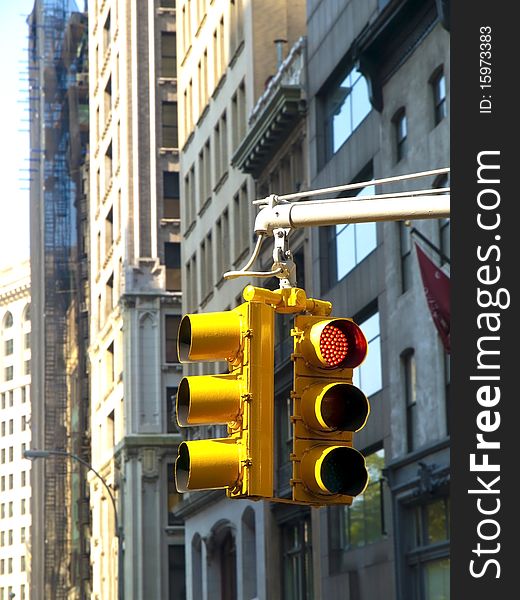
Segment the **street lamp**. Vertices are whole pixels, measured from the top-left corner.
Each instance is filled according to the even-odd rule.
[[[32,460],[38,458],[47,458],[51,456],[62,456],[70,458],[78,462],[94,473],[99,478],[106,490],[112,502],[114,512],[115,530],[115,534],[118,541],[118,600],[124,600],[123,583],[123,533],[122,528],[119,523],[116,502],[112,491],[104,478],[86,461],[77,455],[66,451],[58,450],[25,450],[23,454],[25,458]]]

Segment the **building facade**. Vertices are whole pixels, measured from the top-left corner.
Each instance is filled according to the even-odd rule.
[[[86,350],[88,346],[88,249],[85,174],[88,138],[88,98],[87,17],[73,2],[65,0],[37,0],[29,19],[29,96],[31,173],[30,194],[30,251],[31,275],[36,291],[32,299],[32,322],[31,347],[33,356],[31,397],[32,415],[32,449],[58,451],[62,456],[53,455],[36,460],[31,471],[33,524],[32,539],[31,598],[72,598],[82,600],[90,597],[90,511],[85,469],[74,456],[90,464],[89,388]]]
[[[177,107],[177,12],[173,0],[140,1],[100,0],[89,2],[90,153],[89,158],[90,185],[89,208],[91,257],[90,268],[90,348],[92,465],[108,484],[110,493],[97,477],[90,476],[90,502],[92,513],[92,598],[111,600],[123,589],[126,599],[167,598],[174,600],[184,598],[184,560],[182,523],[172,512],[177,500],[173,479],[173,465],[179,438],[173,409],[176,390],[181,374],[176,351],[176,336],[181,311],[178,126]]]
[[[237,305],[248,279],[222,280],[222,273],[243,266],[253,249],[251,200],[269,195],[366,182],[347,196],[448,187],[448,174],[375,186],[373,180],[449,166],[449,24],[444,3],[403,1],[344,1],[308,0],[306,7],[291,6],[295,27],[269,37],[278,40],[279,53],[262,90],[249,82],[257,79],[256,54],[269,55],[267,38],[260,50],[255,28],[268,13],[271,25],[285,23],[277,11],[283,11],[284,2],[269,4],[259,16],[255,3],[179,3],[178,12],[183,31],[178,44],[181,169],[183,232],[182,256],[184,312],[223,310]],[[382,596],[410,600],[449,598],[449,357],[434,326],[424,293],[414,245],[417,240],[435,263],[449,272],[449,219],[438,220],[340,225],[295,232],[289,240],[297,270],[297,282],[310,296],[333,302],[333,315],[353,317],[368,337],[369,353],[353,381],[368,395],[372,410],[367,425],[356,436],[356,446],[365,455],[370,476],[369,488],[349,507],[312,508],[269,502],[228,501],[220,491],[186,493],[175,512],[185,520],[187,598],[283,598],[289,600],[335,597],[363,600]],[[290,318],[278,318],[275,358],[276,492],[281,498],[290,494],[291,399],[292,380]],[[186,430],[187,439],[227,435],[217,426]],[[272,264],[270,240],[254,268],[268,272]],[[223,365],[187,366],[187,374],[219,373]],[[246,124],[236,122],[242,80],[245,88]],[[237,46],[235,23],[242,23],[243,47]],[[277,281],[255,280],[264,287],[277,287]],[[296,16],[301,7],[306,26]],[[243,19],[235,18],[242,5]]]
[[[333,302],[335,313],[355,317],[369,340],[369,355],[359,370],[359,386],[369,395],[372,411],[367,425],[356,437],[356,445],[366,455],[372,482],[366,492],[347,509],[331,508],[314,512],[312,523],[316,597],[334,596],[347,589],[351,599],[387,596],[403,599],[449,598],[449,449],[448,406],[449,378],[448,355],[435,328],[426,301],[413,243],[419,242],[438,266],[443,262],[438,251],[449,257],[449,219],[411,222],[391,222],[321,228],[313,234],[314,293]],[[333,8],[325,1],[308,2],[308,64],[310,184],[313,189],[351,182],[369,182],[360,194],[374,192],[369,180],[449,167],[449,23],[441,2],[343,2]],[[377,193],[447,187],[447,174],[421,179],[376,186]]]
[[[305,7],[303,2],[265,2],[233,0],[229,2],[179,2],[177,9],[180,31],[178,46],[181,184],[183,241],[182,245],[183,311],[188,313],[227,310],[243,302],[242,292],[247,283],[266,284],[249,278],[224,279],[224,272],[241,269],[251,255],[254,245],[252,200],[262,194],[283,188],[289,192],[296,181],[303,187],[306,168],[305,126],[299,103],[304,85],[304,51]],[[268,502],[228,501],[222,491],[185,493],[176,513],[185,520],[187,598],[285,598],[278,573],[282,545],[297,531],[307,535],[307,523],[289,511],[283,511],[286,516],[284,533],[280,534]],[[288,122],[270,132],[277,143],[268,142],[263,148],[266,155],[252,160],[267,162],[270,166],[254,164],[243,170],[256,135],[266,124],[278,101],[290,110]],[[188,440],[200,437],[218,438],[227,435],[225,426],[214,425],[183,430]],[[187,365],[185,373],[190,375],[220,373],[226,365],[208,363],[200,365]],[[285,59],[295,71],[280,84],[278,72]],[[270,271],[269,255],[272,250],[266,247],[260,262]],[[250,116],[256,110],[259,124],[256,131]],[[277,161],[283,155],[284,171],[278,168]],[[276,353],[287,350],[279,346]],[[254,178],[262,174],[258,184]],[[301,236],[296,243],[304,244]]]
[[[31,549],[31,511],[30,507],[31,493],[30,477],[31,463],[23,458],[23,450],[30,448],[31,438],[30,424],[31,420],[30,387],[31,383],[31,350],[30,346],[31,324],[30,269],[28,261],[0,271],[0,334],[1,338],[0,405],[0,598],[7,599],[12,597],[30,599]]]

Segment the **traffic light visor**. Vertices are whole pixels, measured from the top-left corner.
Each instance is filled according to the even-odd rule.
[[[239,352],[241,340],[241,321],[238,313],[231,311],[197,314],[188,314],[183,317],[180,324],[178,334],[178,354],[181,362],[210,360],[215,361],[222,359],[234,360]]]
[[[224,375],[209,375],[203,376],[184,377],[180,382],[177,394],[176,406],[177,419],[180,426],[200,425],[218,423],[236,422],[240,412],[240,384],[234,376]]]
[[[179,446],[177,459],[175,465],[176,485],[178,492],[185,492],[193,490],[216,489],[234,486],[240,475],[240,463],[241,459],[239,446],[234,439],[224,438],[220,439],[201,440],[182,442]]]

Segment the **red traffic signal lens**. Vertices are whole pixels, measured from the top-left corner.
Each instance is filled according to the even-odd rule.
[[[330,367],[335,367],[341,364],[346,359],[348,352],[348,342],[346,334],[337,326],[333,324],[329,324],[322,330],[320,337],[320,351],[323,358]]]
[[[331,369],[338,368],[355,368],[363,361],[367,353],[367,342],[365,337],[358,325],[351,320],[347,319],[333,319],[314,326],[316,333],[319,337],[315,338],[316,349],[321,365],[325,368]]]

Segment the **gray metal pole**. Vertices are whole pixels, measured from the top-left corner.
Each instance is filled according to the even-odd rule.
[[[255,232],[271,234],[276,229],[293,229],[305,227],[368,222],[425,219],[445,217],[450,217],[450,194],[428,194],[409,197],[387,197],[379,199],[364,199],[352,198],[306,202],[284,203],[267,206],[261,209],[256,218],[255,225]]]

